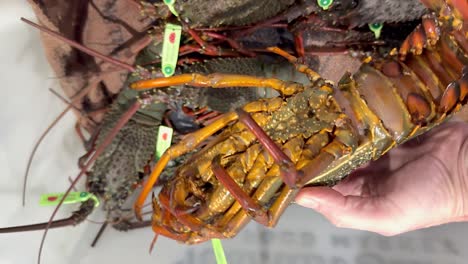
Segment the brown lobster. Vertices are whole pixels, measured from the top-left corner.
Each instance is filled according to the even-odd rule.
[[[468,42],[467,37],[468,3],[464,0],[421,0],[433,11],[432,15],[424,17],[422,24],[411,33],[401,48],[398,56],[372,60],[362,65],[357,73],[345,75],[336,87],[292,56],[276,48],[270,50],[285,57],[309,78],[311,84],[307,85],[275,79],[240,75],[212,74],[208,75],[188,74],[133,83],[131,88],[139,90],[182,84],[204,87],[221,88],[231,86],[258,87],[269,87],[279,92],[282,96],[251,102],[234,112],[225,114],[210,125],[184,137],[181,142],[167,150],[156,165],[139,198],[135,204],[135,210],[138,216],[145,199],[168,162],[173,159],[195,149],[212,135],[217,135],[177,170],[175,178],[164,186],[157,198],[153,198],[153,230],[157,233],[189,244],[202,242],[212,238],[234,237],[251,218],[269,228],[275,225],[300,188],[306,185],[334,185],[354,169],[368,161],[378,159],[390,149],[422,133],[443,122],[468,101]]]

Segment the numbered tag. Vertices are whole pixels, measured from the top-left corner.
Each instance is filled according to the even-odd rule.
[[[317,0],[318,5],[324,10],[328,10],[333,3],[333,0]]]
[[[369,24],[370,31],[371,30],[374,34],[376,39],[379,39],[381,35],[382,27],[383,29],[383,24],[381,23],[371,23],[373,24]]]
[[[182,27],[178,25],[167,23],[165,29],[163,46],[162,55],[162,62],[161,67],[163,75],[166,77],[173,75],[175,73],[178,57],[181,34]]]
[[[156,151],[155,155],[158,160],[171,145],[172,137],[173,133],[173,129],[169,127],[164,126],[160,126],[158,132],[156,147]]]
[[[173,14],[178,17],[179,16],[176,10],[175,9],[174,5],[176,1],[174,0],[164,0],[164,2],[168,7],[172,14]]]
[[[70,192],[65,198],[63,202],[63,204],[68,204],[79,203],[87,201],[92,198],[95,202],[95,207],[99,206],[99,201],[97,197],[95,195],[88,192]],[[47,206],[58,205],[59,203],[63,198],[65,194],[66,193],[49,193],[51,194],[47,194],[41,195],[39,203],[42,206]]]

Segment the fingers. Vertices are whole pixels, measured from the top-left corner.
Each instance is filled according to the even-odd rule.
[[[393,217],[395,210],[393,205],[380,198],[376,197],[344,196],[336,190],[326,187],[311,187],[302,189],[296,198],[296,202],[301,205],[315,210],[322,214],[331,222],[336,226],[340,227],[372,231],[384,235],[394,235],[402,232],[406,229],[394,221]]]
[[[351,195],[354,196],[367,196],[363,192],[363,188],[369,180],[369,177],[375,176],[373,174],[367,173],[365,169],[359,169],[353,172],[340,182],[336,185],[331,188],[345,196]]]

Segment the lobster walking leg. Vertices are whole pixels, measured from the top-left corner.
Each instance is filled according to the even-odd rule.
[[[280,164],[281,169],[280,169],[284,182],[291,188],[296,188],[295,183],[298,177],[298,175],[294,165],[290,159],[286,155],[266,134],[256,122],[246,113],[245,113],[241,108],[238,112],[239,120],[246,125],[249,129],[258,139],[261,143],[268,151],[271,156],[272,156],[276,163]]]
[[[333,185],[354,169],[370,160],[379,158],[391,148],[436,126],[466,103],[468,73],[466,66],[468,61],[466,33],[459,22],[463,12],[452,12],[449,7],[464,5],[456,1],[445,2],[433,0],[425,0],[426,4],[437,9],[437,19],[442,22],[436,27],[433,20],[426,19],[409,40],[414,44],[405,58],[390,57],[368,61],[354,75],[346,74],[335,88],[315,72],[299,62],[295,57],[274,48],[269,50],[287,58],[299,72],[305,73],[313,84],[307,86],[273,79],[221,74],[201,75],[196,74],[138,82],[131,86],[136,89],[183,84],[202,87],[265,86],[278,90],[283,96],[250,103],[236,114],[229,114],[233,118],[191,135],[195,137],[169,149],[154,171],[154,182],[169,159],[195,149],[201,141],[223,129],[216,137],[178,169],[175,178],[159,193],[159,201],[154,199],[153,229],[157,232],[188,243],[198,243],[214,237],[232,237],[252,218],[267,226],[274,226],[285,209],[296,195],[298,187],[309,185]],[[146,188],[151,189],[153,183],[148,182]]]
[[[315,82],[320,79],[321,79],[321,76],[316,72],[309,68],[307,65],[298,63],[298,59],[290,54],[281,49],[277,47],[271,47],[266,50],[268,50],[281,56],[285,58],[291,63],[295,66],[297,71],[305,74],[313,84]]]
[[[163,78],[140,81],[131,84],[131,88],[135,90],[143,90],[151,88],[162,88],[170,86],[183,85],[193,86],[197,87],[214,88],[239,87],[266,87],[274,89],[284,95],[292,95],[304,89],[303,85],[284,81],[273,78],[267,78],[251,76],[230,74],[212,74],[206,75],[194,73],[195,74],[181,74],[181,75]]]
[[[182,155],[196,148],[201,143],[209,137],[221,129],[227,126],[230,122],[235,121],[238,117],[236,113],[232,112],[223,115],[219,118],[209,125],[185,137],[177,144],[168,149],[159,160],[145,184],[135,204],[135,211],[137,218],[141,219],[141,209],[147,196],[156,182],[160,174],[170,160],[174,158]],[[275,108],[279,107],[277,98],[250,103],[245,106],[244,110],[248,112],[264,111],[269,110],[275,110]],[[277,87],[284,93],[291,93],[291,91],[296,91],[301,90],[302,86],[298,84],[294,86],[294,88],[289,89],[285,82],[280,85],[273,83]],[[235,80],[235,75],[218,75],[221,76],[227,76],[227,79],[231,80]],[[251,77],[249,84],[256,80],[260,81],[264,79]],[[239,84],[225,83],[228,87],[239,86]],[[167,84],[166,80],[172,77],[162,79],[162,85]],[[197,85],[204,84],[208,86],[209,84],[198,82]],[[194,74],[206,78],[209,76]],[[191,76],[190,74],[180,75],[183,76]],[[159,85],[154,82],[153,85]],[[191,82],[190,85],[194,85]]]
[[[290,172],[287,177],[283,176],[283,181],[289,186],[283,190],[280,196],[266,214],[261,207],[239,187],[216,161],[213,164],[213,169],[217,177],[226,187],[236,199],[243,209],[238,217],[243,219],[230,220],[230,224],[235,224],[225,229],[229,232],[234,233],[248,220],[246,213],[251,216],[258,222],[266,226],[272,227],[276,224],[281,214],[294,197],[299,187],[304,185],[327,167],[334,161],[345,153],[348,147],[357,143],[352,140],[348,140],[343,143],[338,140],[334,140],[322,149],[321,153],[308,162],[302,164],[304,166],[299,172],[286,154],[276,146],[273,151],[268,145],[275,143],[263,133],[263,131],[248,114],[244,113],[243,120],[239,119],[244,123],[250,123],[249,128],[257,137],[261,143],[273,157],[278,156],[285,156],[274,158],[277,164],[282,164],[279,166],[282,175],[285,171],[284,166],[287,167],[286,172]],[[256,196],[265,194],[259,192],[255,192]],[[288,181],[292,182],[292,186],[287,184]],[[336,138],[341,138],[338,134]]]
[[[258,222],[264,225],[268,225],[269,221],[268,219],[268,215],[258,203],[251,198],[248,194],[243,191],[224,169],[220,164],[219,158],[214,161],[212,165],[212,169],[216,177],[229,191],[234,197],[244,210],[248,212],[250,216]]]
[[[169,149],[163,156],[155,167],[152,175],[146,184],[135,206],[137,214],[147,195],[162,170],[170,159],[183,154],[193,149],[206,138],[239,117],[240,121],[256,136],[274,158],[281,166],[277,167],[283,176],[283,180],[292,188],[284,191],[266,214],[253,199],[243,204],[244,208],[251,207],[257,220],[264,225],[271,226],[275,225],[279,217],[296,193],[297,184],[301,184],[314,176],[307,172],[305,177],[299,176],[293,164],[285,154],[275,144],[249,115],[239,110],[237,115],[231,116],[225,120],[219,120],[213,125],[208,126],[192,135],[193,138],[198,138],[198,143],[194,144],[193,139],[183,141]],[[217,88],[235,86],[270,86],[285,95],[293,95],[305,89],[301,84],[285,82],[275,79],[259,78],[255,77],[232,75],[211,75],[188,74],[180,76],[139,82],[132,84],[133,89],[144,89],[150,87],[157,87],[183,84],[202,87],[211,86]],[[164,208],[174,216],[183,224],[193,231],[201,231],[204,237],[216,237],[216,232],[209,228],[197,219],[180,212],[180,205],[171,206],[167,194],[160,195],[160,201]],[[280,97],[267,100],[254,102],[245,106],[244,110],[251,113],[275,111],[281,106],[283,101]],[[219,163],[213,163],[213,171],[216,177],[223,179],[231,193],[236,193],[238,201],[248,196],[231,180],[231,176],[222,169]],[[298,63],[296,58],[278,49],[271,49],[277,53],[286,57],[296,66],[297,70],[307,75],[312,82],[322,80],[320,76],[306,66]],[[339,155],[333,155],[325,152],[314,159],[317,168],[324,169]],[[170,201],[176,201],[182,205],[186,196],[183,189],[178,191],[178,186],[172,186],[169,197]],[[224,236],[229,235],[229,230],[236,230],[244,221],[238,221],[236,217],[228,222],[226,227],[227,233],[223,232]],[[255,194],[271,199],[271,191],[267,188],[260,188]],[[162,217],[160,217],[158,233],[164,234],[171,231],[163,227]],[[328,94],[333,90],[325,83],[319,89],[324,94]],[[339,144],[333,142],[329,144],[331,153],[339,152],[336,148]],[[202,218],[206,217],[203,212],[210,212],[209,207],[199,209],[199,216]],[[225,228],[217,228],[222,230]]]
[[[144,203],[147,196],[152,189],[162,171],[166,166],[169,161],[174,158],[182,155],[192,150],[206,139],[224,127],[232,121],[236,120],[237,117],[235,113],[227,113],[215,121],[210,125],[192,134],[188,135],[181,140],[178,144],[168,149],[159,160],[148,179],[144,184],[143,189],[138,198],[134,206],[137,219],[142,220],[141,211]]]

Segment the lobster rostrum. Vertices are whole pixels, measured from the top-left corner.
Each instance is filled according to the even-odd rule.
[[[213,135],[218,134],[177,170],[174,178],[164,186],[157,198],[153,198],[153,230],[157,233],[188,244],[197,243],[213,238],[234,237],[251,218],[266,226],[273,227],[302,186],[309,185],[333,185],[362,164],[379,158],[389,150],[443,122],[467,103],[468,85],[468,42],[467,37],[468,3],[463,0],[422,0],[424,4],[433,11],[432,15],[424,19],[422,25],[409,35],[407,41],[411,45],[400,48],[400,55],[365,62],[355,74],[345,74],[336,87],[293,57],[280,49],[274,48],[269,50],[285,57],[310,79],[310,84],[306,85],[277,79],[238,75],[216,74],[207,75],[189,74],[132,83],[131,88],[139,90],[182,84],[204,87],[222,88],[232,86],[257,87],[269,87],[279,92],[279,97],[251,102],[233,112],[225,114],[206,127],[186,136],[177,144],[168,149],[155,166],[135,205],[135,210],[138,218],[146,197],[169,161],[197,148],[203,142]]]

